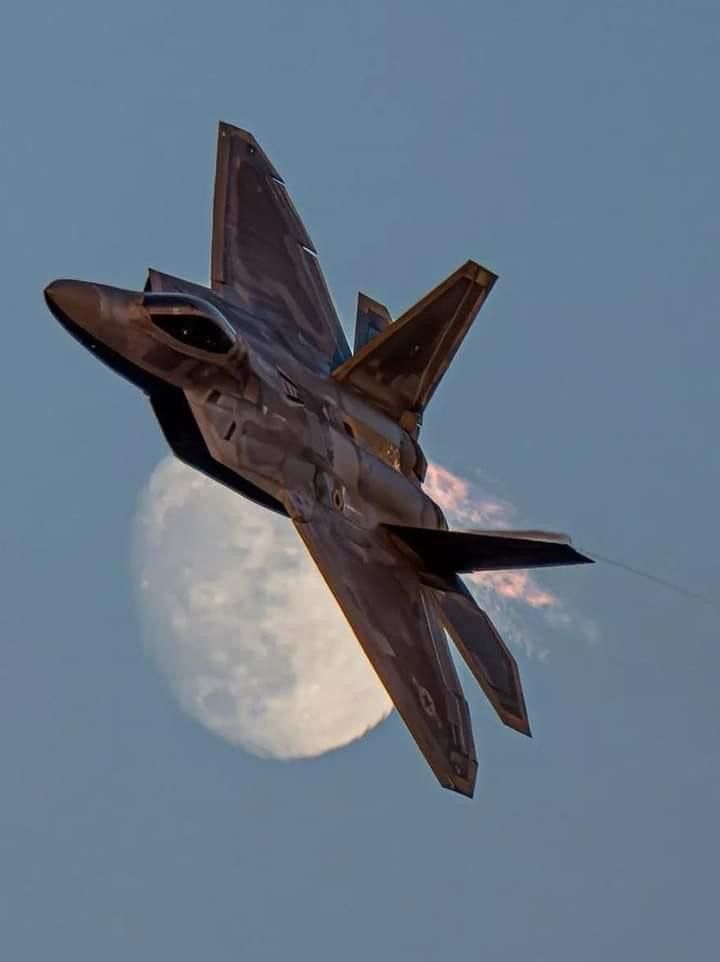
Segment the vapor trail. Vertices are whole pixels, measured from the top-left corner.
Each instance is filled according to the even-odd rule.
[[[613,559],[611,559],[591,550],[585,552],[597,561],[619,569],[635,575],[688,598],[697,601],[701,602],[710,607],[720,614],[720,605],[714,600],[703,594],[673,582],[658,575]]]

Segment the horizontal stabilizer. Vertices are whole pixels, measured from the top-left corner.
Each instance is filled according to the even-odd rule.
[[[363,293],[359,293],[356,318],[354,353],[356,353],[387,327],[392,321],[391,315],[385,306],[373,300]]]
[[[477,531],[430,529],[386,524],[387,529],[419,560],[423,568],[430,573],[441,574],[514,569],[592,563],[592,559],[581,554],[572,547],[567,536],[548,532],[499,530]]]
[[[430,597],[447,632],[504,724],[523,734],[530,735],[530,729],[517,663],[488,616],[477,604],[459,578],[454,577],[452,590],[446,591],[424,589]]]
[[[395,321],[389,324],[356,353],[333,371],[333,378],[355,389],[396,420],[419,423],[423,412],[496,280],[496,275],[472,261],[468,261]]]

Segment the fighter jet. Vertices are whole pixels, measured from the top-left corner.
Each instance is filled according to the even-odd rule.
[[[428,463],[418,440],[424,411],[497,278],[494,273],[470,259],[394,321],[385,306],[361,293],[358,299],[354,346],[351,352],[323,276],[315,248],[275,167],[250,132],[223,123],[219,125],[209,288],[151,269],[141,292],[75,280],[56,280],[44,290],[47,305],[64,328],[94,355],[145,393],[172,451],[181,460],[261,506],[290,518],[316,563],[376,673],[441,785],[467,796],[473,795],[477,766],[469,710],[448,646],[449,635],[504,724],[528,736],[530,729],[516,661],[460,577],[461,573],[587,563],[566,536],[538,531],[451,531],[440,507],[422,490]]]

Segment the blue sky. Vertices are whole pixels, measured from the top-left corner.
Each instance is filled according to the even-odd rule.
[[[147,265],[202,281],[206,278],[216,122],[221,119],[252,129],[283,174],[308,225],[349,332],[359,287],[400,312],[469,256],[489,265],[501,278],[425,418],[427,453],[461,475],[482,471],[496,493],[517,505],[523,524],[571,531],[577,543],[715,596],[718,584],[718,322],[720,10],[715,2],[546,2],[189,3],[127,0],[121,5],[30,2],[3,10],[0,34],[0,248],[5,309],[0,640],[0,951],[13,962],[91,959],[328,959],[553,958],[560,962],[707,958],[717,942],[719,621],[712,610],[605,566],[548,573],[541,582],[597,626],[597,644],[565,632],[542,663],[520,657],[535,738],[526,741],[499,727],[479,693],[467,685],[482,763],[477,798],[469,803],[437,788],[396,717],[348,748],[309,762],[262,762],[213,737],[182,715],[144,652],[130,566],[130,537],[139,494],[166,447],[142,398],[71,342],[43,307],[41,288],[54,277],[71,276],[139,288]]]

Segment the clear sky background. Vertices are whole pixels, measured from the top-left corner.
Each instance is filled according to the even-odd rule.
[[[53,277],[70,276],[139,288],[147,266],[205,281],[216,126],[219,118],[252,129],[285,178],[309,227],[349,333],[359,287],[400,312],[469,256],[498,271],[500,280],[428,412],[423,437],[427,453],[461,475],[482,471],[531,525],[571,531],[577,543],[716,596],[720,578],[718,492],[720,168],[718,117],[720,10],[716,1],[380,2],[35,2],[4,6],[0,22],[0,276],[3,292],[0,638],[0,955],[9,962],[104,960],[329,960],[552,959],[558,961],[711,959],[717,951],[720,616],[698,604],[605,566],[549,573],[541,581],[597,628],[597,642],[565,633],[544,663],[520,657],[535,738],[527,741],[502,728],[475,688],[467,686],[482,766],[474,802],[440,791],[396,716],[357,744],[310,762],[262,762],[221,741],[182,715],[143,650],[128,555],[138,494],[166,448],[143,398],[78,347],[49,316],[40,292]]]

